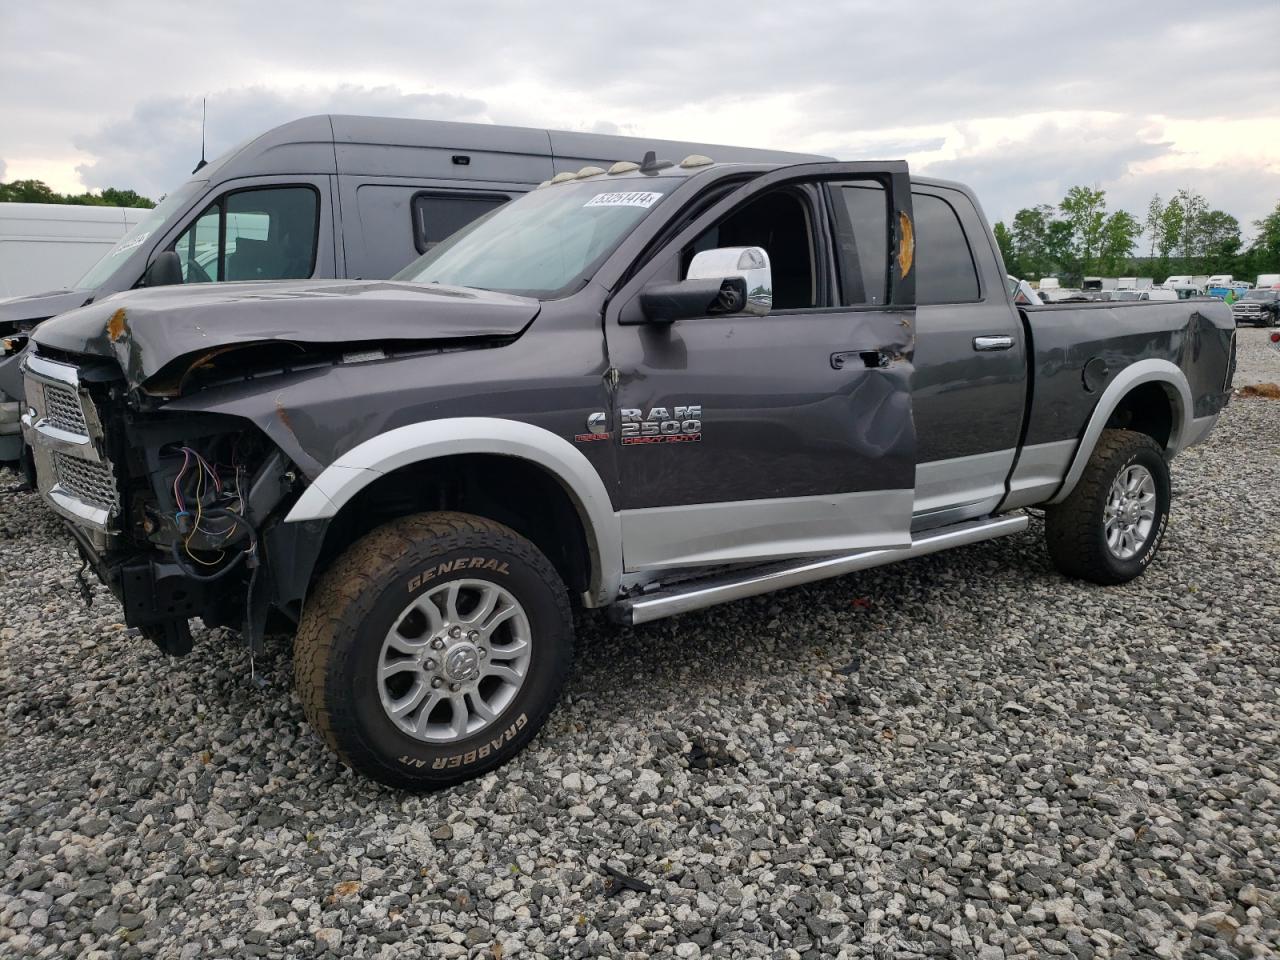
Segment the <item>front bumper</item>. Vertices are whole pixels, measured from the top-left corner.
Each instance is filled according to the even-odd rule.
[[[74,522],[67,522],[66,526],[74,539],[80,556],[93,570],[124,608],[125,623],[136,628],[187,620],[206,613],[211,603],[205,585],[188,577],[176,563],[141,553],[124,557],[100,552],[92,537]]]

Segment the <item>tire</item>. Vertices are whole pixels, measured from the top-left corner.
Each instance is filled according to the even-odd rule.
[[[1131,431],[1110,429],[1103,432],[1076,487],[1062,503],[1045,508],[1047,550],[1055,566],[1062,574],[1102,585],[1115,585],[1130,581],[1142,573],[1156,553],[1167,525],[1170,503],[1169,467],[1158,444],[1149,436]],[[1117,516],[1111,528],[1113,543],[1109,543],[1108,529],[1109,509],[1116,484],[1142,477],[1144,470],[1152,488],[1150,501],[1129,496],[1124,514]],[[1133,539],[1126,539],[1122,531],[1129,528]],[[1143,520],[1149,508],[1150,521]],[[1126,522],[1135,517],[1133,527]]]
[[[566,588],[549,561],[533,544],[501,524],[467,514],[444,512],[411,516],[383,525],[352,545],[325,571],[305,606],[294,645],[295,684],[308,722],[342,761],[360,773],[392,787],[418,791],[448,787],[480,775],[508,761],[531,741],[556,704],[573,656],[573,626]],[[480,612],[491,598],[490,610],[469,624],[465,619]],[[418,695],[418,706],[403,710]]]

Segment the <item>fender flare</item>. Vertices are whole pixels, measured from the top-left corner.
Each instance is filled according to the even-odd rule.
[[[398,427],[360,443],[323,470],[285,517],[285,523],[332,519],[358,492],[377,479],[402,467],[433,459],[466,454],[494,454],[522,459],[545,469],[559,482],[577,508],[587,539],[592,567],[590,589],[583,599],[590,607],[612,602],[618,592],[622,571],[621,525],[604,483],[592,463],[567,440],[543,428],[520,421],[485,417],[463,417],[420,422]]]
[[[1138,386],[1149,383],[1160,383],[1173,389],[1176,400],[1173,404],[1173,426],[1165,453],[1167,459],[1171,459],[1183,449],[1194,407],[1189,385],[1183,370],[1168,360],[1149,358],[1132,364],[1121,371],[1105,389],[1089,420],[1061,488],[1048,503],[1057,504],[1066,499],[1075,488],[1109,419],[1124,397]]]

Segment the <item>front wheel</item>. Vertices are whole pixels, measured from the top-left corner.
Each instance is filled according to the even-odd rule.
[[[1167,524],[1170,502],[1169,467],[1158,444],[1148,435],[1126,430],[1104,430],[1075,489],[1062,503],[1046,508],[1046,538],[1049,554],[1056,567],[1066,575],[1104,585],[1125,583],[1141,574],[1154,556]]]
[[[573,630],[566,589],[549,561],[534,545],[505,526],[465,513],[429,513],[401,519],[374,530],[341,555],[321,578],[300,622],[294,653],[296,686],[309,722],[343,761],[358,771],[392,787],[421,790],[450,786],[481,774],[509,760],[531,740],[556,703],[572,658]]]

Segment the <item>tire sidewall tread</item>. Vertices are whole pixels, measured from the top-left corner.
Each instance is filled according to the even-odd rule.
[[[533,738],[555,705],[572,661],[572,620],[566,588],[549,561],[534,545],[504,525],[468,514],[441,512],[408,516],[379,527],[353,544],[324,571],[305,607],[294,646],[295,683],[307,720],[345,764],[391,787],[421,790],[449,786],[484,773],[514,756]],[[435,746],[403,734],[383,713],[375,685],[362,691],[357,684],[371,679],[385,632],[411,599],[456,579],[479,579],[483,572],[467,565],[422,580],[414,589],[406,589],[415,577],[468,557],[495,557],[506,563],[511,581],[501,583],[519,599],[530,621],[534,651],[524,683],[497,723],[455,744]],[[512,729],[518,716],[525,718],[518,728]]]
[[[1157,553],[1168,523],[1171,495],[1168,464],[1159,445],[1148,435],[1129,430],[1110,429],[1104,430],[1077,485],[1062,503],[1047,507],[1045,513],[1045,537],[1050,556],[1056,567],[1067,576],[1104,585],[1117,585],[1134,579],[1145,570]],[[1156,487],[1157,518],[1149,540],[1135,557],[1125,560],[1116,557],[1107,546],[1104,533],[1103,512],[1114,478],[1133,463],[1139,463],[1151,471]]]

